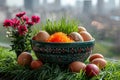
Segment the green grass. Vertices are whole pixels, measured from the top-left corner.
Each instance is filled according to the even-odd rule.
[[[120,61],[113,60],[109,59],[106,58],[106,59],[108,62],[108,63],[105,69],[101,70],[100,74],[97,76],[92,78],[88,78],[84,73],[85,72],[80,71],[80,73],[74,73],[70,72],[66,67],[65,69],[58,65],[52,64],[44,64],[42,68],[35,70],[31,70],[28,66],[24,67],[21,66],[17,64],[17,61],[16,56],[14,52],[9,52],[9,49],[4,48],[0,47],[0,53],[1,51],[0,56],[0,79],[11,80],[120,80]],[[35,56],[32,52],[32,56],[35,57]]]
[[[49,20],[47,20],[45,25],[42,25],[42,29],[46,31],[50,34],[52,34],[56,32],[62,32],[68,34],[70,34],[72,32],[77,32],[78,30],[78,22],[74,20],[70,20],[63,18],[62,18],[58,21],[52,21],[48,19]]]

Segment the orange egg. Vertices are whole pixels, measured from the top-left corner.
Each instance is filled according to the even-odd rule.
[[[78,72],[79,74],[80,70],[84,70],[86,66],[83,62],[78,61],[74,61],[76,62],[72,62],[69,66],[69,69],[73,72]]]
[[[17,61],[19,65],[23,66],[30,65],[31,61],[32,61],[32,57],[30,53],[26,52],[22,52],[18,57]]]
[[[78,26],[78,32],[85,31],[87,31],[85,27],[81,26]]]
[[[102,69],[106,66],[107,62],[105,59],[99,58],[97,58],[93,60],[92,61],[91,63],[95,64],[101,69]]]
[[[36,69],[40,68],[43,64],[40,60],[33,60],[31,63],[31,67],[32,69]]]
[[[98,58],[103,58],[105,57],[101,54],[98,53],[90,55],[89,60],[90,62],[95,59]]]
[[[85,31],[82,31],[78,33],[83,37],[84,42],[85,41],[89,41],[93,39],[93,38],[89,32]]]

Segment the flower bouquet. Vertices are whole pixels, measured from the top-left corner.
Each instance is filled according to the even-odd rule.
[[[26,17],[26,12],[19,12],[21,13],[17,13],[15,17],[16,18],[8,19],[4,20],[3,24],[3,28],[4,26],[7,30],[7,37],[11,39],[11,44],[12,42],[11,48],[12,48],[11,50],[16,52],[17,58],[21,52],[26,51],[31,51],[31,47],[30,43],[31,35],[32,37],[31,32],[32,32],[31,27],[35,24],[40,22],[40,17],[35,15],[33,15],[30,19],[27,15]]]

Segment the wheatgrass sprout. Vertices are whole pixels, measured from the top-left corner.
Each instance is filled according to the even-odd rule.
[[[52,21],[48,19],[44,25],[42,25],[42,29],[46,31],[50,34],[52,34],[56,32],[62,32],[68,34],[70,34],[72,32],[77,32],[78,30],[78,21],[74,20],[70,19],[72,20],[69,20],[65,18],[61,18],[60,20],[56,21]]]

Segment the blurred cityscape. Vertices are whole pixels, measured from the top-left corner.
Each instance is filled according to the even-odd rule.
[[[73,0],[75,1],[75,5],[74,6],[68,5],[64,5],[64,7],[61,3],[61,0],[53,0],[53,2],[51,3],[48,2],[48,0],[24,0],[24,5],[22,6],[15,6],[9,7],[11,6],[6,5],[6,0],[0,0],[0,23],[2,23],[4,19],[8,18],[12,18],[18,12],[22,11],[26,11],[28,16],[30,16],[34,14],[38,15],[41,17],[41,21],[44,22],[49,18],[49,19],[56,20],[61,18],[62,17],[71,18],[79,20],[81,26],[85,26],[90,33],[94,36],[97,41],[102,42],[99,44],[105,44],[110,47],[109,52],[111,52],[115,54],[120,56],[120,20],[120,0]],[[93,1],[97,1],[94,3],[93,5]],[[2,31],[0,34],[3,34]]]
[[[24,0],[24,2],[23,6],[13,6],[11,7],[6,4],[7,0],[0,0],[0,11],[1,9],[0,13],[1,15],[0,22],[1,22],[6,18],[10,18],[19,11],[25,11],[29,14],[28,15],[34,14],[32,13],[40,15],[43,21],[47,19],[45,18],[51,18],[56,19],[62,16],[63,17],[67,17],[65,16],[75,18],[81,19],[78,17],[86,16],[88,19],[88,16],[93,15],[98,16],[103,15],[107,16],[106,15],[110,17],[110,18],[115,20],[119,20],[119,10],[118,10],[120,7],[120,1],[119,0],[73,0],[75,1],[75,6],[67,5],[65,6],[61,5],[61,1],[63,0],[53,0],[53,2],[51,3],[47,2],[50,0]],[[96,3],[93,4],[93,2],[94,2],[96,1]],[[119,1],[119,2],[116,3],[116,1]],[[91,19],[94,17],[92,16],[93,17],[89,19]],[[12,0],[11,1],[12,3]]]

